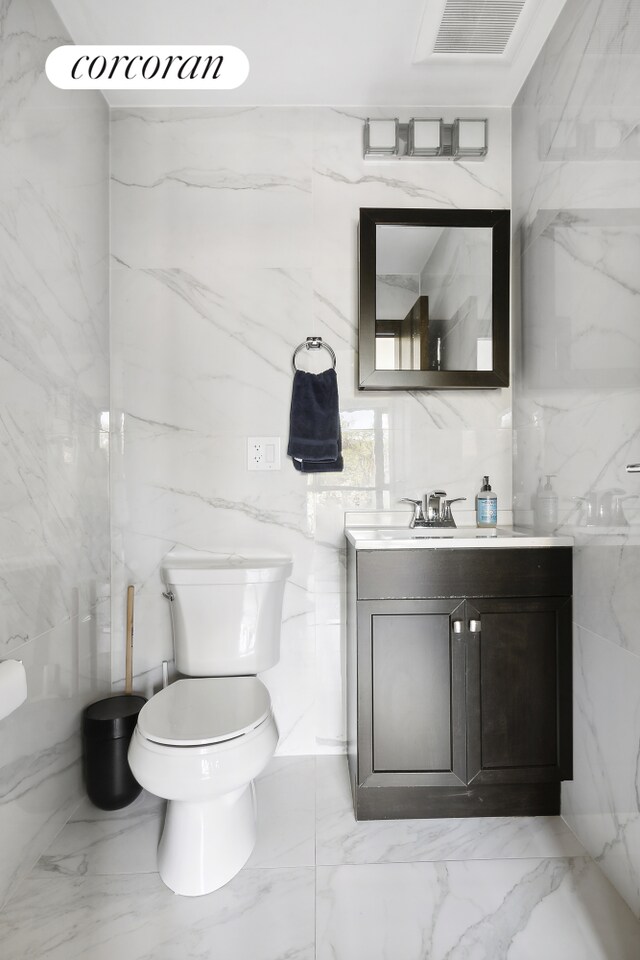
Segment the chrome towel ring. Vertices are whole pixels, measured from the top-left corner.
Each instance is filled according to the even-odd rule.
[[[333,369],[336,369],[336,356],[334,351],[328,344],[323,341],[322,337],[316,336],[306,337],[306,341],[298,345],[293,353],[292,362],[294,371],[298,369],[296,365],[296,358],[300,351],[304,349],[308,350],[313,349],[318,349],[323,348],[328,351],[332,359]]]

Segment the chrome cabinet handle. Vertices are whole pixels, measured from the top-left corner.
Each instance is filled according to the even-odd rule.
[[[481,621],[479,620],[471,619],[469,622],[469,629],[471,633],[477,633],[481,631]]]
[[[463,631],[463,621],[459,620],[452,621],[453,634],[461,634]]]
[[[640,473],[640,463],[627,464],[626,469],[627,473]]]

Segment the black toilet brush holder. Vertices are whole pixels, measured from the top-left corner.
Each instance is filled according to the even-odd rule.
[[[105,810],[115,810],[125,807],[135,800],[142,789],[133,776],[128,761],[128,750],[131,737],[135,729],[139,712],[146,702],[146,698],[132,693],[133,610],[134,596],[134,587],[129,585],[127,593],[127,613],[125,693],[103,699],[84,708],[82,719],[83,763],[84,780],[88,797],[95,806]]]

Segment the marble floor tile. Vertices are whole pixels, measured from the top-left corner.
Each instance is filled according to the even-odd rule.
[[[35,865],[31,876],[42,878],[65,876],[144,874],[157,872],[156,850],[162,827],[165,802],[143,791],[131,805],[121,810],[105,811],[98,809],[86,798]]]
[[[36,864],[32,875],[40,877],[155,873],[157,869],[156,851],[162,828],[165,805],[163,801],[143,791],[133,804],[119,811],[101,811],[86,799]],[[275,757],[256,783],[258,808],[258,840],[247,867],[313,866],[315,854],[315,761],[313,757],[305,758]]]
[[[317,868],[317,960],[516,960],[637,960],[640,942],[640,924],[590,858],[355,865]]]
[[[56,883],[37,877],[29,878],[0,917],[0,939],[3,957],[19,960],[172,960],[186,958],[235,960],[314,960],[314,870],[309,868],[244,870],[222,889],[204,897],[178,897],[166,888],[157,875],[58,878]]]
[[[317,826],[316,849],[317,863],[322,865],[455,860],[584,856],[584,849],[561,817],[470,818],[419,820],[355,821],[345,757],[318,757],[316,761],[317,777]]]
[[[0,957],[11,960],[296,960],[541,960],[639,960],[640,924],[597,866],[582,850],[559,818],[525,818],[354,822],[344,757],[287,757],[274,759],[258,782],[259,838],[250,861],[229,884],[207,897],[177,897],[163,885],[156,871],[155,849],[162,823],[163,802],[145,793],[123,811],[104,812],[85,801],[16,891],[0,916]]]
[[[246,867],[277,867],[314,866],[315,859],[315,757],[275,757],[266,770],[256,781],[258,812],[258,840]]]

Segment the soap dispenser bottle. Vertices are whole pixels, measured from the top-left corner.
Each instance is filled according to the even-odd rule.
[[[497,495],[493,493],[490,485],[488,476],[484,476],[481,489],[476,498],[476,520],[478,528],[496,527],[497,523]]]
[[[558,525],[558,497],[552,487],[551,480],[554,475],[546,475],[546,482],[543,488],[539,492],[537,498],[537,508],[536,527],[538,532],[542,534],[550,534],[554,533]]]

